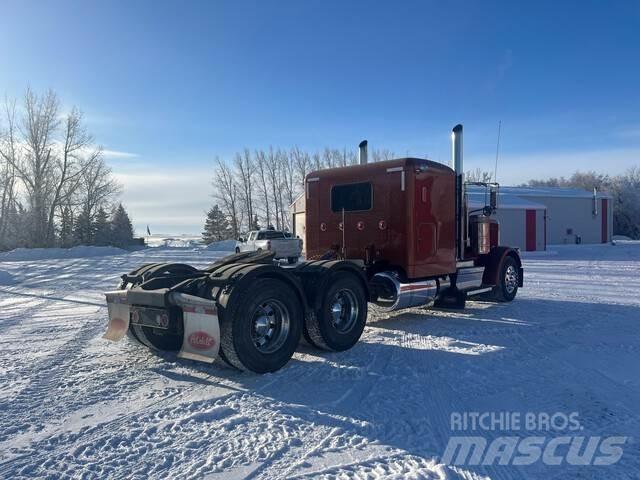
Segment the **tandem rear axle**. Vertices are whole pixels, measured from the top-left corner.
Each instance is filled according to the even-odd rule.
[[[152,349],[178,352],[179,357],[211,363],[219,356],[232,367],[262,373],[278,370],[292,357],[302,335],[311,346],[326,350],[341,351],[351,348],[359,339],[364,329],[369,305],[375,310],[387,312],[415,306],[450,306],[461,308],[467,296],[484,294],[498,301],[511,301],[522,283],[522,269],[517,250],[495,251],[492,259],[500,264],[460,268],[455,274],[417,281],[404,281],[398,272],[388,271],[373,272],[357,261],[341,260],[308,261],[290,269],[273,263],[271,252],[242,253],[228,256],[202,270],[183,264],[148,264],[124,276],[118,290],[106,293],[110,322],[104,338],[113,341],[129,338]]]

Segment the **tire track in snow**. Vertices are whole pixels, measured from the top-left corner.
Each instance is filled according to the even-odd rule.
[[[76,433],[55,435],[44,439],[30,446],[29,451],[0,463],[0,477],[5,474],[13,474],[25,468],[39,464],[38,457],[50,464],[62,464],[74,467],[74,458],[69,456],[70,444],[74,445],[74,451],[93,450],[96,444],[110,450],[111,439],[122,435],[122,429],[129,431],[133,426],[152,422],[157,415],[163,416],[168,411],[179,409],[180,412],[187,411],[195,405],[202,406],[202,410],[207,411],[210,407],[207,402],[199,401],[194,404],[188,402],[188,396],[198,397],[210,387],[205,384],[177,391],[148,404],[144,407],[130,412],[113,419],[82,430]],[[238,390],[216,398],[213,406],[226,407],[230,417],[239,409],[235,406],[241,399],[243,404],[249,404],[248,398],[259,398],[260,392],[267,389],[281,380],[276,376],[251,391]],[[225,421],[230,422],[227,428],[233,428],[234,423],[232,418],[223,417],[218,419],[220,424],[224,427]],[[233,388],[233,381],[222,381],[220,387],[228,389]],[[213,379],[217,372],[205,376],[203,380]],[[139,427],[133,427],[143,437],[146,433]],[[174,422],[180,423],[184,420],[179,413]],[[209,425],[209,429],[217,429],[220,425]],[[303,374],[302,369],[292,380]],[[118,476],[122,478],[129,478],[129,474]],[[191,478],[194,476],[189,474],[184,478]],[[269,403],[265,398],[262,403]],[[134,436],[129,439],[134,442]],[[187,414],[187,419],[192,416]]]
[[[82,324],[76,335],[71,337],[56,349],[54,353],[27,367],[17,374],[28,375],[29,381],[17,394],[7,398],[0,399],[0,422],[11,420],[14,425],[11,433],[17,433],[38,424],[42,419],[55,418],[56,412],[65,407],[61,402],[52,402],[50,398],[51,392],[56,391],[68,372],[78,366],[82,351],[86,346],[89,340],[97,334],[98,327],[89,320]],[[6,440],[7,432],[0,432],[0,440]],[[38,405],[36,416],[33,408],[28,408],[32,405]],[[15,425],[17,419],[24,423],[20,426]]]

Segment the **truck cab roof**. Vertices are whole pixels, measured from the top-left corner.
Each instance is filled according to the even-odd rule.
[[[446,165],[431,160],[412,157],[407,157],[391,160],[362,164],[318,170],[308,173],[304,182],[313,181],[320,178],[327,179],[329,178],[341,181],[356,178],[360,178],[370,173],[372,174],[381,170],[385,171],[396,168],[425,169],[430,169],[449,172],[451,175],[455,175],[455,171]]]

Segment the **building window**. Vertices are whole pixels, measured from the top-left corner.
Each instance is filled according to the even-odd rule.
[[[372,207],[372,184],[368,182],[333,186],[331,192],[331,208],[333,212],[352,211],[359,211],[370,210]]]

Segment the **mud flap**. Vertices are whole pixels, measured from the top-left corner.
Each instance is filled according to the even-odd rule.
[[[104,338],[114,342],[119,341],[126,335],[129,328],[130,308],[127,302],[127,290],[119,290],[105,293],[108,309],[108,314],[109,318],[108,327],[102,338]]]
[[[177,357],[209,363],[213,363],[218,354],[220,342],[220,335],[216,303],[213,301],[190,295],[175,292],[171,294],[171,302],[181,307],[183,314],[184,333],[182,347]]]

